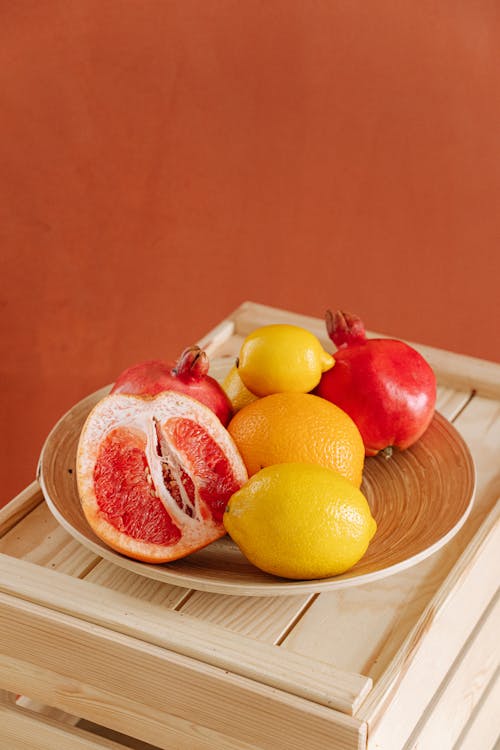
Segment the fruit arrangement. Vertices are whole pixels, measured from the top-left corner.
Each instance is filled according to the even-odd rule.
[[[367,339],[362,320],[345,312],[326,313],[327,331],[336,348],[330,355],[314,335],[302,327],[285,324],[262,326],[249,334],[222,385],[208,375],[208,356],[198,347],[188,347],[175,364],[154,360],[131,366],[118,377],[110,393],[92,409],[81,432],[77,456],[77,481],[82,508],[89,525],[108,546],[127,556],[150,563],[163,563],[182,558],[228,533],[251,563],[267,573],[290,579],[319,579],[338,575],[350,569],[363,557],[376,531],[376,523],[361,489],[365,456],[406,449],[421,437],[433,417],[437,387],[431,367],[411,346],[391,339]]]

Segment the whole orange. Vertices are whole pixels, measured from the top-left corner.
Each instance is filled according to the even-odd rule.
[[[340,408],[320,397],[310,394],[285,392],[273,394],[262,398],[246,406],[237,413],[228,425],[228,429],[240,452],[249,474],[253,475],[262,468],[278,463],[302,462],[318,464],[334,470],[359,487],[361,483],[365,452],[360,432],[351,418]]]

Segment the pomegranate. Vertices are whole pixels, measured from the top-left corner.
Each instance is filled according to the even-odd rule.
[[[173,391],[187,395],[206,405],[217,415],[224,426],[228,424],[232,415],[231,403],[225,392],[216,380],[208,375],[209,363],[207,354],[198,346],[191,346],[184,350],[176,364],[172,365],[160,360],[152,360],[139,363],[128,368],[119,375],[110,393],[116,393],[153,396],[164,391]]]
[[[334,314],[327,310],[326,317],[327,333],[338,349],[334,352],[335,366],[323,374],[315,393],[342,408],[355,422],[362,436],[367,456],[385,450],[388,456],[393,447],[406,449],[418,440],[426,430],[434,414],[436,395],[436,380],[433,370],[423,357],[413,348],[401,341],[393,339],[367,339],[364,324],[358,316],[346,312],[338,311]]]

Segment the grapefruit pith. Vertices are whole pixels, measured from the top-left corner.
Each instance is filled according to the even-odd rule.
[[[77,459],[77,483],[83,511],[89,524],[98,537],[115,550],[130,557],[147,562],[158,563],[175,560],[203,547],[224,535],[223,514],[229,498],[247,479],[247,472],[234,442],[219,420],[209,408],[187,396],[172,392],[163,392],[154,397],[119,394],[112,394],[101,400],[88,416],[79,440]]]

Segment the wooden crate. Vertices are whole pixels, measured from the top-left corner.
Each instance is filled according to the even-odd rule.
[[[500,560],[500,365],[417,345],[438,376],[438,410],[454,424],[472,451],[477,471],[477,493],[472,513],[458,534],[443,548],[412,568],[375,582],[336,591],[272,597],[229,596],[186,589],[145,578],[102,559],[73,539],[51,516],[36,481],[0,511],[0,745],[11,750],[154,748],[185,750],[335,750],[493,748],[499,734],[499,647],[500,605],[498,595]],[[305,325],[327,344],[322,321],[246,302],[201,341],[211,357],[234,357],[245,334],[259,325],[275,321]]]

